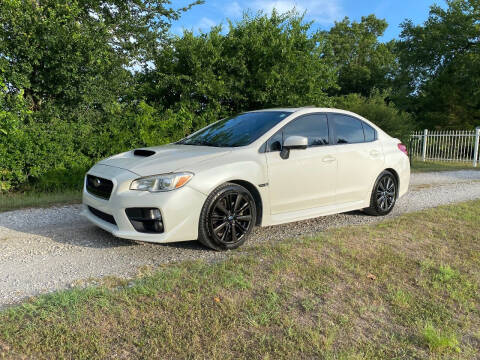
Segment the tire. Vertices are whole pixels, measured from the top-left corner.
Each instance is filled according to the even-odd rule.
[[[219,251],[231,250],[237,248],[246,242],[251,233],[256,221],[256,205],[253,197],[247,189],[239,185],[231,183],[225,183],[216,188],[207,198],[200,214],[199,227],[199,236],[198,240],[204,245],[212,249]]]
[[[390,213],[393,209],[396,202],[398,191],[398,186],[397,181],[394,175],[389,171],[383,171],[379,176],[376,181],[374,187],[372,191],[370,202],[370,207],[363,210],[368,214],[374,216],[384,216]]]

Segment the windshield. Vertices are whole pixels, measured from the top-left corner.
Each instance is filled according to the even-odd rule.
[[[256,140],[281,121],[288,116],[292,112],[272,111],[253,112],[245,113],[232,117],[221,120],[180,141],[177,144],[192,145],[199,145],[221,147],[236,147],[248,145]]]

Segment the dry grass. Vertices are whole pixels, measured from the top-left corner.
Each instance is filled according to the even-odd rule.
[[[4,194],[0,193],[0,212],[9,211],[23,208],[42,207],[46,207],[56,205],[60,205],[80,203],[82,195],[81,191],[75,190],[66,190],[58,192],[46,193],[32,191],[28,192],[8,193]]]
[[[197,262],[168,265],[128,283],[110,278],[105,286],[77,289],[42,297],[0,314],[0,354],[7,358],[21,356],[40,358],[173,358],[178,359],[301,358],[348,359],[379,358],[474,359],[480,346],[480,200],[463,204],[443,207],[400,217],[381,224],[332,230],[311,238],[299,238],[284,242],[266,244],[237,252],[224,261],[212,264]]]
[[[447,161],[443,162],[435,161],[428,161],[424,162],[417,159],[413,159],[411,163],[411,170],[413,173],[418,172],[430,172],[445,171],[468,170],[480,170],[480,165],[474,168],[471,162],[455,162]]]

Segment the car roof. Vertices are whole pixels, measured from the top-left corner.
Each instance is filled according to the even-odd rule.
[[[293,108],[295,107],[287,108],[289,107],[281,108],[276,108],[262,109],[250,111],[251,112],[270,112],[274,111],[283,112],[288,112],[293,113],[301,111],[305,113],[314,112],[335,112],[348,114],[352,114],[358,116],[360,115],[345,110],[334,108],[315,107],[313,106],[306,106],[304,107],[299,107]]]
[[[248,111],[249,112],[272,112],[276,111],[281,112],[288,112],[292,113],[297,111],[302,108],[269,108],[267,109],[263,109]]]
[[[387,135],[382,129],[375,124],[369,120],[358,114],[350,111],[334,108],[326,108],[310,106],[304,106],[306,107],[287,108],[289,107],[283,108],[278,108],[264,109],[252,111],[249,112],[266,112],[271,111],[288,112],[292,115],[298,113],[298,116],[313,113],[328,113],[332,112],[337,113],[348,115],[358,118],[366,122],[377,130],[377,132]]]

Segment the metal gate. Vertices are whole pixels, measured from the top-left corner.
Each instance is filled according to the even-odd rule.
[[[470,131],[465,130],[437,131],[430,131],[428,130],[413,132],[410,138],[410,142],[409,151],[412,157],[425,161],[429,160],[438,161],[463,162],[472,162],[473,166],[477,167],[478,159],[480,132],[480,127]]]

